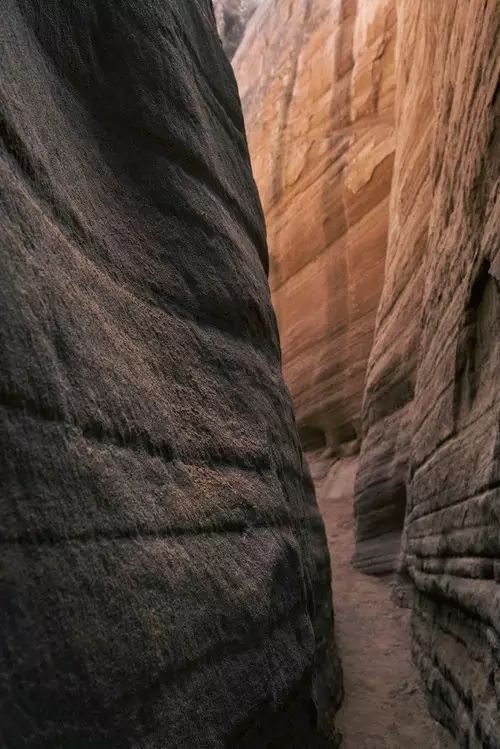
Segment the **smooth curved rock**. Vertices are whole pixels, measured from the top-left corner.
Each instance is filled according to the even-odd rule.
[[[434,128],[434,117],[431,81],[437,42],[434,29],[435,19],[431,12],[420,21],[421,4],[405,2],[398,8],[396,125],[397,145],[391,194],[389,232],[384,282],[377,317],[374,341],[367,368],[362,414],[362,444],[355,492],[356,542],[355,565],[364,572],[371,574],[387,573],[394,569],[398,558],[406,508],[408,463],[411,435],[412,405],[415,386],[424,277],[422,263],[426,247],[432,195],[430,151]]]
[[[329,747],[340,690],[339,663],[333,646],[329,556],[309,474],[303,462],[290,401],[281,378],[278,336],[266,279],[267,251],[261,210],[251,173],[235,82],[216,35],[210,0],[156,1],[6,0],[2,7],[0,106],[1,233],[0,360],[1,549],[0,744],[10,749],[216,747]]]
[[[261,5],[254,14],[233,61],[243,105],[253,167],[266,215],[270,253],[270,285],[279,323],[282,344],[284,374],[293,396],[304,444],[316,447],[326,443],[336,452],[359,450],[359,424],[366,365],[372,342],[376,311],[382,285],[388,225],[388,210],[394,147],[394,56],[396,15],[394,0],[372,0],[368,2],[317,0],[272,0]]]

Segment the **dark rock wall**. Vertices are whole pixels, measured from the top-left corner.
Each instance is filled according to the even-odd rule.
[[[4,0],[2,12],[0,100],[1,122],[0,462],[2,523],[0,533],[0,745],[11,749],[69,747],[311,747],[328,745],[340,692],[339,665],[333,645],[329,558],[311,481],[302,458],[289,397],[281,379],[279,342],[266,279],[267,255],[263,218],[251,173],[234,77],[221,50],[210,0],[160,1]]]

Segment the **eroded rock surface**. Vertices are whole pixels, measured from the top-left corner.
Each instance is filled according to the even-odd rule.
[[[350,442],[350,451],[358,448],[360,410],[367,360],[371,347],[376,310],[382,285],[388,225],[388,208],[394,149],[394,82],[395,4],[393,0],[331,2],[327,0],[270,0],[256,10],[234,60],[246,122],[253,167],[266,216],[270,251],[270,283],[282,341],[284,374],[292,393],[304,442],[313,447],[326,441],[334,450]]]
[[[268,220],[272,290],[282,338],[284,370],[295,400],[304,443],[310,448],[330,445],[322,459],[355,447],[355,438],[361,435],[362,445],[356,485],[356,567],[373,574],[394,571],[403,541],[400,572],[413,591],[413,652],[425,681],[434,715],[450,728],[461,747],[500,749],[500,378],[499,127],[500,5],[498,0],[470,3],[423,0],[397,2],[397,31],[393,3],[385,2],[270,0],[254,16],[235,59],[256,176]],[[372,351],[366,368],[376,305],[383,280]],[[393,44],[397,36],[396,74],[392,68]],[[363,387],[362,429],[357,424]]]
[[[386,275],[368,373],[364,410],[364,437],[357,483],[357,565],[372,573],[392,568],[404,522],[402,573],[413,582],[413,650],[428,690],[433,713],[448,726],[463,748],[500,747],[500,452],[500,279],[498,182],[500,170],[498,81],[500,52],[500,5],[494,0],[479,4],[441,3],[402,3],[398,17],[398,106],[397,139]]]
[[[498,83],[500,68],[500,4],[495,0],[479,3],[421,3],[420,16],[401,30],[409,39],[432,31],[437,42],[432,75],[434,136],[430,156],[433,195],[425,254],[421,336],[413,413],[409,492],[405,534],[405,564],[416,590],[413,619],[414,654],[425,679],[434,713],[449,727],[462,747],[500,749],[500,257],[499,248],[500,104]]]
[[[302,457],[289,397],[280,376],[278,336],[266,279],[267,253],[262,215],[251,174],[235,82],[217,37],[210,0],[161,2],[54,0],[47,9],[35,0],[6,0],[2,8],[0,104],[1,239],[0,380],[1,529],[0,744],[11,749],[69,747],[327,747],[340,692],[339,666],[333,645],[329,558],[309,474]]]

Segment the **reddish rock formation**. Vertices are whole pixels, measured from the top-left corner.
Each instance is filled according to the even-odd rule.
[[[371,348],[376,309],[382,284],[387,235],[389,191],[393,164],[394,138],[393,104],[394,90],[395,0],[373,0],[369,2],[317,0],[270,0],[257,9],[234,60],[245,116],[253,168],[266,215],[270,253],[270,284],[280,328],[285,376],[293,397],[304,442],[325,442],[334,447],[357,439],[367,357]]]
[[[499,113],[500,4],[495,0],[479,3],[403,2],[398,10],[397,141],[390,219],[390,234],[385,279],[369,367],[363,413],[364,435],[357,485],[357,564],[367,571],[378,572],[392,568],[404,522],[403,570],[414,586],[413,621],[413,650],[429,692],[432,710],[465,748],[500,748],[500,281],[498,180],[500,173]]]
[[[364,572],[379,574],[393,570],[399,551],[406,506],[406,486],[412,410],[420,332],[420,310],[424,285],[422,261],[426,247],[432,191],[430,168],[430,150],[434,127],[434,116],[431,85],[434,57],[437,43],[432,13],[426,20],[420,19],[422,4],[407,2],[398,7],[397,80],[396,114],[397,146],[390,206],[390,222],[384,284],[377,316],[375,339],[368,363],[362,417],[362,445],[356,487],[357,542],[354,563]]]
[[[387,207],[392,161],[394,8],[390,2],[310,2],[270,0],[253,18],[235,59],[247,124],[253,164],[268,221],[272,290],[282,336],[284,370],[293,395],[303,436],[313,446],[324,438],[333,447],[355,437],[363,382],[362,445],[356,488],[357,543],[354,563],[364,571],[378,573],[394,570],[403,529],[402,569],[414,588],[413,627],[414,656],[424,676],[434,714],[449,727],[463,748],[500,748],[500,371],[499,130],[500,2],[493,0],[471,3],[414,0],[398,3],[396,70],[396,151],[390,203]],[[382,276],[383,284],[373,346],[365,376],[365,367]],[[383,269],[388,224],[387,258]]]
[[[312,484],[302,457],[290,399],[281,378],[279,342],[266,279],[267,252],[262,214],[252,177],[234,78],[217,36],[211,0],[101,0],[89,3],[78,0],[6,0],[2,5],[0,104],[0,178],[2,219],[0,223],[0,503],[0,745],[9,749],[112,748],[331,747],[334,711],[340,695],[339,665],[333,645],[329,557]]]

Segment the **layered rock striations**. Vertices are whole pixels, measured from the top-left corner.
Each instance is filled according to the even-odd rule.
[[[403,526],[402,574],[413,583],[413,650],[427,687],[433,714],[451,730],[461,747],[500,747],[500,312],[500,278],[498,181],[500,172],[499,113],[500,6],[495,0],[479,4],[437,4],[423,0],[398,7],[397,98],[397,143],[391,202],[389,241],[384,285],[368,372],[363,412],[363,442],[356,490],[357,540],[356,563],[367,572],[387,571],[393,567]]]
[[[500,7],[497,0],[488,0],[480,4],[446,3],[438,6],[424,1],[414,22],[405,18],[400,33],[407,39],[431,33],[437,44],[431,71],[434,131],[430,155],[432,195],[425,253],[420,342],[412,419],[408,500],[405,527],[404,564],[416,590],[413,615],[414,655],[424,676],[434,714],[449,727],[461,747],[498,749],[500,745],[500,253],[499,249],[500,107],[499,89],[500,55]]]
[[[500,749],[500,387],[499,114],[500,6],[497,0],[478,3],[406,1],[397,4],[397,31],[392,3],[273,1],[258,9],[235,58],[254,168],[268,222],[272,290],[282,338],[284,370],[295,401],[304,444],[316,447],[326,442],[335,450],[360,435],[362,441],[355,502],[357,526],[355,564],[366,573],[393,572],[399,555],[400,571],[413,590],[413,651],[427,687],[433,714],[451,730],[460,747]],[[392,68],[393,46],[397,36],[395,76]],[[362,389],[361,430],[358,423]]]
[[[423,258],[426,250],[432,193],[430,150],[434,131],[434,112],[431,84],[437,43],[434,12],[423,16],[422,3],[405,2],[398,6],[396,124],[397,144],[391,194],[389,231],[383,288],[377,313],[375,336],[367,368],[362,414],[362,443],[355,491],[356,541],[355,565],[363,571],[372,574],[382,574],[394,569],[398,557],[406,507],[408,462],[420,331],[421,308],[424,285]]]
[[[323,0],[271,0],[257,8],[234,60],[245,117],[253,168],[266,215],[270,253],[270,285],[280,327],[284,373],[293,397],[304,444],[327,444],[334,450],[347,443],[356,448],[366,363],[371,347],[376,310],[382,285],[388,226],[388,209],[394,150],[394,55],[396,14],[393,0],[327,2]]]
[[[340,693],[339,666],[333,643],[329,559],[310,477],[302,458],[291,403],[281,377],[279,343],[266,280],[267,252],[263,219],[251,173],[234,77],[217,38],[210,0],[162,2],[53,0],[49,13],[36,0],[7,0],[3,7],[0,150],[1,193],[0,398],[1,509],[0,744],[11,749],[69,747],[330,747],[334,712]]]

